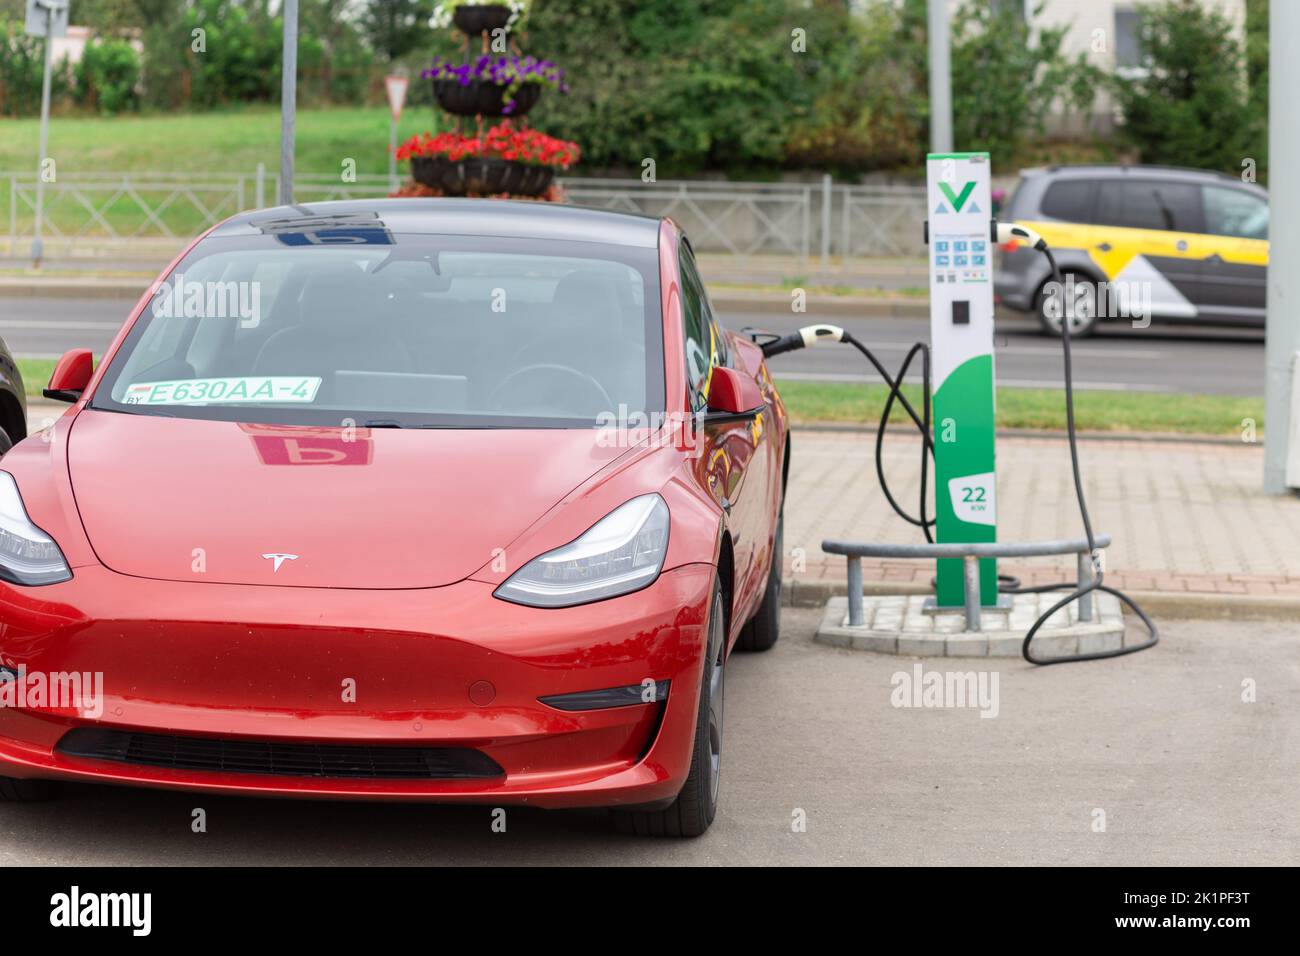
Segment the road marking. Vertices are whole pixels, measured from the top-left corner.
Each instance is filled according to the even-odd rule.
[[[114,322],[42,321],[11,321],[6,319],[3,323],[3,328],[6,332],[11,329],[21,329],[42,331],[62,329],[80,331],[94,331],[105,330],[116,331],[122,327],[123,321]]]
[[[836,373],[779,372],[773,375],[779,386],[780,380],[884,384],[878,375],[873,376]],[[1130,391],[1157,393],[1172,393],[1176,391],[1173,387],[1147,384],[1074,381],[1074,387],[1079,390]],[[1037,380],[997,379],[997,385],[1006,387],[1048,389],[1059,389],[1063,386],[1061,380]],[[905,377],[906,382],[916,384],[922,380],[918,372]]]
[[[1128,359],[1150,361],[1171,357],[1174,353],[1150,350],[1083,348],[1072,344],[1072,354],[1076,357],[1091,357],[1111,359]],[[1061,347],[1048,344],[1042,347],[1024,346],[998,346],[996,350],[998,355],[1039,356],[1052,356],[1061,354]],[[891,351],[904,352],[912,348],[912,344],[903,344],[883,343],[869,346],[874,351]]]

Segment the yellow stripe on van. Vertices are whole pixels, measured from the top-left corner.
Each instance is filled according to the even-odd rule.
[[[1137,256],[1202,260],[1216,254],[1227,262],[1245,265],[1268,266],[1269,246],[1267,241],[1205,234],[1137,229],[1086,224],[1025,221],[1025,225],[1035,230],[1056,250],[1074,249],[1086,252],[1107,279],[1114,279]],[[1178,248],[1180,241],[1186,248]]]

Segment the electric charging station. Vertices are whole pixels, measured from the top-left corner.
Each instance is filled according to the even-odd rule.
[[[995,423],[992,263],[993,235],[989,155],[985,152],[928,154],[927,177],[932,383],[932,402],[934,413],[935,537],[938,544],[996,542]],[[943,557],[937,560],[936,606],[961,607],[964,601],[962,560]],[[986,607],[998,605],[996,558],[980,559],[980,603]]]
[[[823,551],[847,557],[847,597],[831,597],[816,639],[837,645],[893,653],[935,653],[951,656],[1002,656],[1014,646],[1027,662],[1038,665],[1111,658],[1147,649],[1159,642],[1157,626],[1132,598],[1105,583],[1099,556],[1111,537],[1094,531],[1086,502],[1077,444],[1069,323],[1062,324],[1063,395],[1071,470],[1084,538],[999,545],[996,532],[994,341],[992,255],[995,244],[1016,240],[1044,255],[1055,282],[1064,282],[1049,244],[1028,225],[998,222],[991,216],[990,160],[986,152],[928,154],[927,161],[928,218],[924,228],[930,253],[931,343],[916,342],[895,374],[890,372],[870,348],[843,327],[816,323],[784,335],[748,330],[767,358],[823,342],[841,342],[858,350],[888,384],[889,393],[876,434],[876,469],[883,495],[900,518],[925,532],[926,545],[824,540]],[[881,447],[896,403],[922,435],[919,515],[912,516],[887,489]],[[911,606],[907,595],[865,598],[860,558],[936,559],[936,595]],[[1066,555],[1077,555],[1077,579],[1025,588],[1013,577],[998,579],[996,558]],[[919,412],[902,391],[907,369],[917,355],[922,355],[929,388]],[[1050,624],[1055,644],[1066,649],[1046,658],[1030,652],[1035,636]],[[1130,641],[1123,616],[1124,606],[1138,618],[1148,633],[1146,640]],[[927,518],[927,463],[935,463],[934,518]],[[1034,622],[1022,633],[1011,627],[1013,610],[1027,610]],[[941,619],[962,608],[966,630],[959,633]],[[986,633],[981,622],[981,608],[994,609],[1001,620]],[[863,603],[876,600],[868,617]]]

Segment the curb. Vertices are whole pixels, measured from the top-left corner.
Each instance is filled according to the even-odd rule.
[[[29,433],[34,429],[43,427],[43,419],[56,419],[62,416],[72,405],[65,403],[48,401],[43,398],[35,399],[28,397],[26,412],[27,416]]]
[[[77,298],[111,298],[135,301],[151,286],[152,278],[78,278],[66,277],[36,279],[0,277],[0,296],[22,297]]]
[[[928,299],[918,299],[899,297],[810,296],[806,300],[806,316],[846,316],[850,317],[928,319],[930,314]],[[793,315],[789,295],[767,293],[751,295],[730,292],[710,293],[710,303],[721,313],[734,312],[779,315]]]
[[[1124,592],[1144,609],[1158,624],[1160,620],[1221,620],[1233,622],[1264,621],[1294,621],[1300,618],[1300,596],[1227,594],[1194,592],[1147,591]],[[783,605],[791,607],[822,607],[832,598],[847,594],[847,582],[809,581],[787,578],[783,582]],[[924,585],[894,582],[864,581],[864,595],[929,594],[931,589]]]
[[[1237,438],[1196,433],[1079,431],[1075,434],[1080,441],[1102,441],[1209,444],[1248,448],[1253,447]],[[793,426],[800,431],[865,435],[873,438],[877,430],[877,424],[822,421],[805,421],[794,419]],[[1012,438],[1051,441],[1064,441],[1067,435],[1064,429],[1058,431],[1026,428],[1000,428],[995,431],[998,438]],[[904,437],[916,436],[916,428],[892,424],[886,430],[886,434]],[[779,390],[781,382],[780,376],[774,376]]]
[[[0,277],[0,296],[21,297],[137,299],[148,287],[153,278],[82,278],[53,276],[49,278]],[[900,297],[808,296],[806,314],[813,316],[850,316],[855,317],[929,319],[929,300]],[[712,304],[719,310],[777,315],[793,315],[789,295],[768,293],[751,295],[725,292],[710,296]]]
[[[1054,599],[1042,594],[1019,594],[1010,608],[986,613],[978,631],[968,631],[962,612],[925,613],[919,596],[864,597],[864,624],[857,626],[847,625],[847,597],[833,597],[828,601],[814,638],[816,642],[847,649],[910,657],[1019,658],[1030,626]],[[1058,619],[1043,627],[1035,643],[1040,654],[1049,658],[1100,652],[1117,652],[1126,645],[1146,640],[1145,635],[1126,631],[1119,599],[1103,593],[1096,602],[1095,620],[1088,622],[1070,619],[1068,613],[1063,624]]]

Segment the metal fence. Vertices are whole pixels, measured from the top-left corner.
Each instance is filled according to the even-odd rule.
[[[836,185],[827,176],[819,183],[743,183],[707,180],[647,182],[636,179],[571,178],[560,180],[572,204],[672,217],[685,228],[697,250],[739,257],[782,256],[828,268],[850,257],[911,257],[924,255],[920,222],[925,218],[924,189],[916,187]],[[225,174],[179,173],[66,174],[45,185],[44,231],[47,253],[74,256],[94,250],[170,245],[194,235],[234,213],[275,203],[279,178],[260,168],[254,172]],[[381,197],[392,191],[394,185],[386,175],[358,175],[346,181],[337,176],[303,175],[295,179],[295,196],[302,202]],[[36,179],[29,173],[0,173],[0,182],[8,191],[8,238],[10,255],[24,255],[34,230]]]

